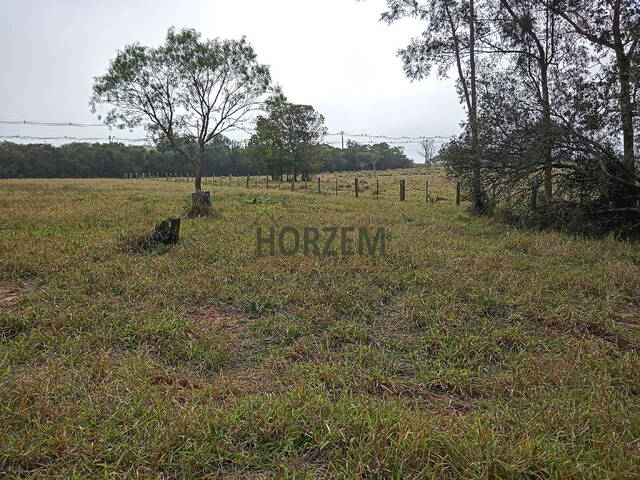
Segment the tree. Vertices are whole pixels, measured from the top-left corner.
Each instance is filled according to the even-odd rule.
[[[385,142],[371,145],[361,144],[348,139],[346,147],[342,152],[342,156],[344,160],[343,170],[361,170],[369,166],[375,170],[379,169],[408,168],[414,166],[412,161],[406,155],[401,147],[391,147]]]
[[[436,142],[432,139],[425,138],[420,141],[419,146],[419,154],[424,160],[425,166],[430,166],[437,152]]]
[[[256,121],[256,133],[250,138],[249,147],[257,162],[265,169],[269,171],[274,179],[281,179],[284,173],[290,174],[294,182],[301,173],[304,178],[308,178],[311,172],[319,170],[321,164],[319,160],[319,145],[326,131],[324,124],[324,117],[311,106],[289,103],[282,93],[278,92],[266,101],[267,117],[259,116]]]
[[[544,171],[544,193],[547,200],[551,199],[553,193],[552,170],[553,156],[551,83],[552,69],[557,76],[564,55],[569,54],[578,58],[578,52],[572,48],[573,38],[569,32],[561,30],[560,18],[549,7],[532,0],[499,0],[494,13],[499,39],[494,43],[491,36],[485,37],[482,41],[490,46],[492,53],[500,53],[514,57],[513,65],[519,77],[530,93],[530,98],[540,106],[540,141]]]
[[[166,142],[195,167],[195,191],[200,193],[206,147],[221,134],[242,124],[250,112],[256,109],[270,85],[269,67],[257,63],[255,52],[245,40],[202,40],[196,30],[184,29],[177,32],[170,28],[164,45],[154,49],[135,44],[126,46],[111,63],[105,75],[95,78],[91,102],[92,108],[105,103],[109,109],[104,122],[124,128],[145,125],[155,140]]]
[[[387,0],[388,10],[382,14],[382,20],[391,23],[405,16],[424,20],[427,26],[420,38],[414,38],[408,46],[399,52],[404,62],[405,75],[413,79],[422,79],[428,76],[433,66],[438,66],[438,74],[442,77],[446,77],[451,67],[455,65],[458,77],[459,90],[467,109],[472,151],[471,159],[473,171],[473,175],[470,181],[471,185],[474,213],[481,213],[485,211],[484,197],[481,180],[480,153],[478,147],[477,100],[476,83],[476,34],[484,34],[484,26],[477,20],[475,0],[429,0],[421,3],[416,0]]]
[[[624,165],[633,179],[636,174],[634,142],[634,106],[635,92],[633,88],[633,72],[637,65],[638,44],[640,40],[640,6],[637,2],[626,0],[544,0],[544,4],[562,18],[577,33],[590,42],[600,54],[613,56],[612,75],[616,78],[619,115],[622,129]]]

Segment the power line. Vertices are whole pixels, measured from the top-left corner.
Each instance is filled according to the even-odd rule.
[[[346,132],[334,132],[325,134],[325,136],[337,136],[344,135],[349,137],[358,138],[374,138],[378,139],[399,140],[416,141],[427,140],[435,140],[440,139],[445,140],[453,137],[456,135],[448,135],[444,136],[440,135],[432,136],[396,136],[396,137],[384,135],[376,135],[364,133],[358,134],[354,134]]]
[[[108,137],[85,137],[63,136],[54,136],[50,137],[17,135],[0,135],[0,138],[7,139],[39,140],[63,140],[86,141],[105,141],[110,142],[119,141],[126,142],[124,141],[133,142],[146,142],[149,140],[145,138],[120,138],[112,136]]]
[[[331,132],[324,135],[327,136],[344,136],[357,139],[368,139],[359,143],[373,143],[370,139],[385,140],[391,144],[409,144],[420,143],[425,140],[435,140],[444,141],[456,136],[454,135],[416,136],[395,136],[376,134],[340,132]],[[142,142],[148,142],[146,138],[119,139],[116,137],[89,137],[59,136],[45,137],[22,135],[10,135],[8,136],[0,136],[0,138],[11,139],[36,140],[63,140],[86,141],[115,141]],[[27,120],[0,120],[0,125],[19,125],[53,127],[113,127],[102,123],[72,122],[51,122]],[[331,145],[342,143],[340,142],[326,142]],[[245,133],[252,133],[249,130],[242,128]]]
[[[45,136],[17,135],[0,135],[0,139],[42,140],[40,141],[62,141],[66,140],[77,141],[110,142],[131,142],[135,143],[144,142],[149,142],[149,139],[145,138],[121,138],[113,136],[109,137],[88,137],[66,136]],[[391,140],[384,143],[400,145],[408,145],[421,143],[419,141],[405,140]],[[372,140],[366,140],[359,143],[363,144],[371,144],[376,143]],[[341,145],[341,142],[332,141],[334,142],[325,142],[329,145]]]
[[[69,122],[50,122],[26,120],[0,120],[0,124],[13,125],[47,126],[54,127],[102,127],[115,128],[111,126],[103,123]],[[359,137],[376,138],[394,140],[413,140],[436,139],[448,139],[455,135],[437,136],[396,136],[380,135],[364,133],[334,132],[330,132],[324,135],[327,136],[338,136],[343,135],[354,138]],[[251,129],[239,128],[247,133],[251,133]]]
[[[395,145],[417,145],[421,143],[418,141],[410,141],[406,140],[404,141],[392,141],[382,142],[385,143]],[[340,141],[335,141],[331,142],[326,142],[326,144],[330,145],[334,145],[338,146],[342,144]],[[368,141],[357,142],[360,144],[374,144],[377,142],[370,140]],[[440,141],[444,142],[444,139]]]
[[[100,123],[90,123],[68,122],[43,122],[24,120],[16,121],[18,120],[0,120],[0,124],[17,125],[45,126],[56,127],[106,127],[113,128],[108,125]]]

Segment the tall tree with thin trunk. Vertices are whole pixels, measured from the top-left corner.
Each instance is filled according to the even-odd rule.
[[[544,4],[558,15],[578,34],[590,42],[597,52],[605,57],[610,56],[613,61],[612,75],[616,78],[619,115],[622,132],[624,166],[629,176],[636,181],[636,164],[634,142],[635,92],[634,85],[634,73],[638,68],[638,45],[640,41],[640,3],[636,0],[543,0]]]
[[[472,154],[471,162],[473,171],[471,183],[473,209],[474,213],[483,213],[486,208],[481,179],[481,163],[478,139],[476,74],[476,40],[479,24],[476,13],[477,7],[475,0],[430,0],[423,2],[416,0],[387,0],[388,10],[382,14],[382,20],[391,23],[403,17],[418,18],[426,22],[426,29],[419,38],[414,38],[408,46],[399,52],[404,62],[404,69],[407,76],[413,79],[422,79],[427,77],[435,65],[438,69],[439,76],[446,77],[451,67],[455,67],[457,73],[459,89],[467,110]]]
[[[540,107],[541,136],[540,141],[544,172],[544,192],[546,199],[550,200],[553,194],[553,132],[551,86],[552,69],[557,68],[567,50],[566,46],[572,42],[568,31],[561,31],[559,17],[549,7],[532,0],[497,0],[494,15],[499,37],[497,41],[490,36],[483,39],[483,43],[489,47],[491,53],[499,53],[515,56],[514,66],[522,81],[529,86],[532,96]]]
[[[156,48],[143,47],[137,44],[129,45],[119,52],[111,63],[105,75],[95,78],[91,102],[94,112],[97,105],[104,104],[108,109],[105,119],[106,124],[127,128],[143,125],[157,141],[170,145],[195,167],[195,191],[200,193],[206,146],[228,130],[241,127],[252,111],[258,109],[265,93],[270,89],[270,75],[268,67],[257,62],[255,52],[245,40],[202,40],[199,33],[191,29],[176,31],[169,29],[164,45]]]

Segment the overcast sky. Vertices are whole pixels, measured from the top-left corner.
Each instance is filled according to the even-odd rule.
[[[0,120],[17,120],[67,122],[97,122],[97,116],[91,113],[88,103],[94,76],[102,75],[118,49],[133,42],[154,47],[162,43],[169,27],[193,27],[205,37],[238,38],[245,35],[256,51],[260,62],[270,65],[272,77],[283,89],[290,101],[313,105],[325,118],[329,132],[339,131],[397,136],[450,135],[458,132],[463,113],[455,92],[453,78],[441,81],[434,78],[413,83],[404,77],[401,61],[395,53],[422,29],[419,21],[405,20],[390,26],[377,21],[385,5],[384,0],[165,0],[116,0],[110,1],[52,0],[0,0]],[[122,138],[144,136],[143,132],[110,132],[105,128],[63,128],[34,126],[0,125],[0,135],[105,137],[111,134]],[[407,152],[414,159],[417,145],[408,145]],[[233,138],[245,138],[247,134],[237,133]],[[337,141],[340,137],[329,137],[327,141]]]

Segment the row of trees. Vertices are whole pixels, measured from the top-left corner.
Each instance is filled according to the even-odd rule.
[[[128,173],[140,173],[144,172],[188,174],[194,176],[196,172],[192,163],[187,163],[182,155],[172,148],[160,145],[155,148],[125,145],[120,143],[71,143],[57,147],[47,144],[19,144],[8,142],[0,142],[0,178],[88,178],[97,177],[122,178]],[[309,175],[316,172],[332,172],[376,167],[380,169],[404,168],[413,165],[401,149],[384,143],[373,145],[363,145],[349,142],[344,150],[323,144],[316,146],[312,161],[305,166],[304,174]],[[206,146],[201,172],[210,175],[270,175],[274,178],[290,179],[292,171],[288,169],[283,177],[275,176],[272,170],[262,157],[256,157],[251,150],[220,135]],[[372,165],[371,158],[376,159]]]
[[[426,24],[425,32],[400,52],[407,75],[414,79],[424,78],[435,68],[442,77],[452,69],[456,72],[458,91],[467,112],[464,132],[441,151],[440,156],[447,163],[450,173],[467,186],[476,213],[487,212],[497,205],[526,205],[528,209],[555,211],[559,205],[572,216],[579,210],[607,222],[635,225],[640,217],[637,159],[634,146],[637,141],[640,124],[636,94],[640,85],[640,1],[627,0],[388,0],[388,10],[381,17],[390,23],[406,16],[421,18]]]
[[[57,147],[47,144],[21,144],[2,142],[0,146],[0,178],[84,178],[99,177],[122,178],[127,173],[154,172],[193,173],[193,166],[185,163],[184,158],[173,149],[160,146],[153,148],[125,145],[121,143],[71,143]],[[249,173],[251,168],[246,151],[237,144],[221,136],[207,148],[203,164],[206,171],[211,173],[241,175]]]

